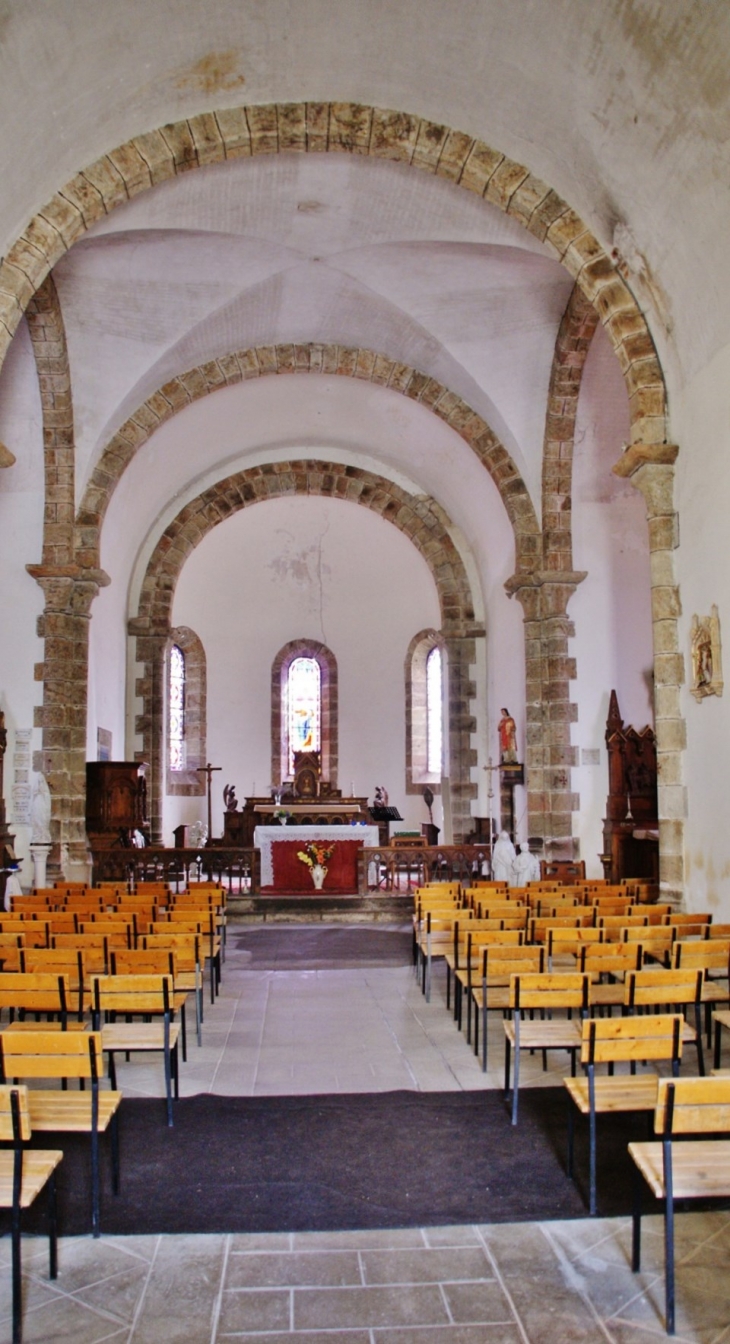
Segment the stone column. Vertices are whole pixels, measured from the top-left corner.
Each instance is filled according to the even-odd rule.
[[[164,739],[165,686],[164,681],[166,647],[170,638],[170,630],[167,626],[162,630],[152,629],[149,617],[135,617],[128,620],[128,634],[136,639],[135,660],[145,667],[142,676],[136,680],[135,693],[143,702],[142,713],[135,717],[135,734],[142,736],[143,748],[134,752],[134,759],[149,764],[147,801],[151,843],[162,844],[162,801],[165,782]]]
[[[678,452],[677,445],[636,443],[629,446],[613,468],[614,474],[629,480],[642,493],[646,504],[649,533],[654,660],[654,691],[657,756],[660,871],[660,898],[680,905],[684,894],[684,823],[687,813],[686,789],[683,780],[683,753],[686,743],[686,724],[680,708],[680,688],[684,682],[684,660],[679,648],[678,618],[681,613],[679,589],[676,580],[674,554],[679,543],[677,515],[674,506],[674,465]]]
[[[584,572],[543,571],[531,574],[516,574],[505,586],[508,592],[518,598],[524,610],[526,675],[526,740],[525,755],[529,836],[542,838],[544,859],[575,858],[576,850],[572,829],[572,813],[578,806],[572,790],[570,770],[577,762],[577,750],[571,743],[571,723],[577,719],[577,706],[570,701],[570,682],[576,678],[575,660],[568,654],[568,639],[574,635],[574,627],[567,615],[567,606],[578,585],[586,577]]]
[[[476,658],[475,638],[472,634],[464,635],[450,634],[446,628],[444,635],[448,664],[448,730],[449,734],[448,755],[454,843],[460,844],[473,828],[471,802],[477,795],[477,785],[471,781],[471,768],[477,764],[477,753],[472,743],[472,735],[476,730],[476,720],[469,703],[477,693],[471,670]]]
[[[85,879],[88,873],[88,853],[85,824],[88,658],[90,607],[101,586],[108,584],[108,576],[101,570],[85,571],[74,565],[60,566],[43,564],[27,566],[28,571],[40,585],[45,595],[45,610],[38,623],[38,632],[45,642],[43,663],[36,666],[36,680],[43,680],[43,703],[35,711],[35,726],[43,728],[43,744],[38,768],[45,774],[52,797],[51,848],[48,865],[49,881],[62,876],[61,855],[67,852],[69,869],[64,876]]]

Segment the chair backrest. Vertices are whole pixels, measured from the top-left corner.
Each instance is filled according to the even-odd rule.
[[[606,929],[608,937],[611,931],[618,931],[616,935],[617,939],[622,941],[622,930],[626,928],[647,927],[649,922],[647,915],[634,913],[629,915],[622,911],[617,914],[605,914],[599,911],[596,916],[597,926]]]
[[[680,1061],[682,1052],[682,1018],[680,1014],[648,1014],[619,1017],[592,1018],[584,1020],[582,1032],[581,1062],[587,1066],[604,1063],[650,1061]]]
[[[702,969],[674,969],[654,968],[627,972],[625,984],[624,1003],[629,1008],[644,1006],[690,1004],[700,1002],[703,974]]]
[[[160,946],[155,948],[112,949],[110,953],[110,969],[112,975],[161,974],[175,975],[175,954],[172,949]]]
[[[176,971],[186,971],[193,970],[201,965],[202,960],[201,951],[201,936],[197,934],[175,933],[167,933],[161,929],[156,933],[143,936],[139,941],[138,946],[140,950],[157,950],[161,947],[174,953]]]
[[[168,974],[119,975],[91,976],[92,1010],[96,1020],[103,1012],[114,1012],[136,1014],[170,1013],[173,1002],[173,977]]]
[[[18,1146],[22,1142],[27,1142],[32,1134],[29,1111],[28,1090],[26,1085],[0,1085],[0,1141]]]
[[[42,1012],[60,1015],[64,1019],[71,1007],[71,995],[68,975],[60,973],[46,972],[42,973],[0,972],[0,1009],[4,1008],[16,1012]]]
[[[640,970],[643,964],[643,946],[639,943],[604,942],[599,944],[584,944],[580,951],[578,969],[593,976],[602,974],[621,975],[630,970]]]
[[[10,1026],[0,1034],[0,1064],[3,1078],[23,1078],[46,1079],[55,1078],[90,1079],[96,1083],[103,1075],[103,1056],[100,1032],[73,1031],[15,1030]]]
[[[578,954],[581,946],[585,944],[601,944],[604,940],[604,931],[600,928],[590,926],[572,929],[548,928],[547,942],[548,955]]]
[[[705,1132],[730,1132],[730,1076],[715,1076],[708,1077],[692,1077],[660,1080],[654,1120],[655,1132],[665,1137],[681,1134],[695,1134]]]
[[[578,913],[573,916],[562,916],[538,918],[534,917],[528,921],[527,930],[527,937],[529,942],[547,942],[550,929],[576,929],[588,924],[590,918]]]
[[[8,917],[0,918],[0,932],[7,933],[13,932],[23,934],[26,946],[48,946],[50,938],[50,929],[48,921],[29,916],[25,919]]]
[[[514,974],[543,974],[545,969],[545,949],[543,945],[537,946],[526,945],[511,946],[500,943],[482,948],[482,979],[488,981],[490,977],[507,978]]]
[[[79,952],[82,956],[84,976],[94,973],[105,972],[108,966],[109,950],[105,936],[78,934],[62,934],[52,936],[52,946],[54,950]]]
[[[588,1006],[589,978],[586,974],[569,972],[570,973],[520,973],[512,976],[510,982],[510,1009],[517,1012],[523,1009],[537,1008],[546,1010],[559,1009],[577,1009],[586,1013]]]
[[[705,928],[704,933],[705,937],[712,939],[726,939],[730,938],[730,923],[713,923]]]
[[[690,939],[676,941],[672,950],[674,967],[686,969],[700,967],[706,972],[710,970],[724,971],[725,977],[730,976],[730,939]]]

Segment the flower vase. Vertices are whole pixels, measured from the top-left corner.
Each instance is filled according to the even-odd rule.
[[[313,884],[316,890],[322,890],[327,871],[327,868],[320,864],[314,864],[311,869],[311,873]]]

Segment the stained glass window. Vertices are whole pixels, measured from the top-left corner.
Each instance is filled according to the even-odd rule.
[[[179,646],[173,645],[170,652],[169,669],[169,702],[168,707],[169,729],[169,764],[172,771],[185,769],[185,657]]]
[[[440,777],[442,773],[442,663],[441,652],[438,647],[433,647],[428,655],[426,662],[427,767],[428,774]]]
[[[288,671],[286,705],[288,748],[288,774],[293,774],[294,751],[321,751],[321,673],[318,661],[314,658],[298,657],[292,661]]]

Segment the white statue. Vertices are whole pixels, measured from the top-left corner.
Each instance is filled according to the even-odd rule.
[[[32,828],[31,843],[38,844],[51,843],[50,821],[51,817],[51,797],[49,788],[44,774],[39,772],[36,778],[36,783],[31,806],[31,824]]]
[[[513,864],[516,856],[516,852],[507,832],[503,830],[499,834],[492,853],[492,876],[494,881],[510,882]]]
[[[540,863],[536,856],[530,852],[528,843],[524,841],[519,846],[520,852],[513,862],[510,885],[522,887],[533,881],[540,881]]]

